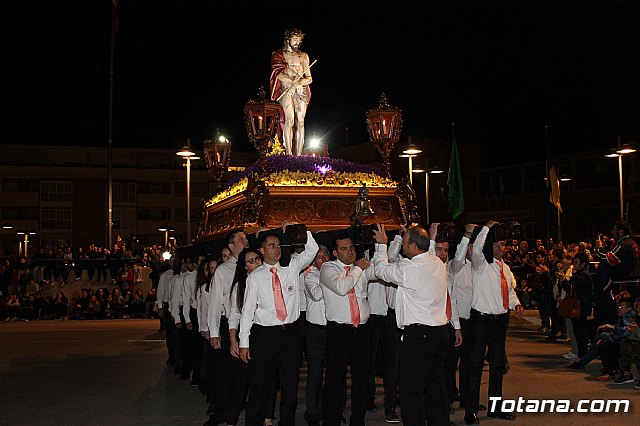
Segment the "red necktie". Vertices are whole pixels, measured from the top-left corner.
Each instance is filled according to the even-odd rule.
[[[280,321],[284,322],[287,316],[286,308],[282,292],[282,288],[281,283],[277,274],[277,267],[273,267],[269,269],[272,274],[272,289],[273,291],[276,310],[276,316]]]
[[[508,310],[509,306],[509,292],[508,283],[506,277],[504,273],[504,262],[498,261],[498,263],[500,266],[501,289],[502,292],[503,306],[504,309]]]
[[[452,315],[452,310],[450,294],[449,293],[447,289],[447,298],[446,311],[447,321],[448,323],[451,319]]]
[[[354,287],[348,293],[349,302],[351,318],[352,324],[357,328],[360,323],[360,314],[357,299],[355,292]],[[344,268],[347,276],[350,272],[351,266],[345,266]]]

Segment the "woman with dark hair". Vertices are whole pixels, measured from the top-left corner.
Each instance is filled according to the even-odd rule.
[[[64,320],[68,315],[68,301],[66,297],[62,291],[58,291],[55,298],[54,302],[54,313],[55,319]]]
[[[242,312],[247,278],[249,274],[262,265],[263,260],[262,255],[258,250],[250,248],[245,248],[239,255],[230,295],[231,307],[229,322],[230,346],[231,354],[237,359],[237,374],[234,381],[232,390],[231,401],[228,412],[226,425],[236,425],[241,411],[246,399],[250,383],[251,369],[251,363],[246,364],[239,360],[239,340],[238,335],[240,319]],[[274,382],[274,386],[268,399],[268,405],[265,409],[265,420],[271,420],[272,414],[275,409],[276,395]]]

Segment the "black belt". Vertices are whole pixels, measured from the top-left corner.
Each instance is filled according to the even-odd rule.
[[[344,327],[358,328],[355,326],[351,323],[340,323],[333,321],[327,321],[327,325],[334,325]],[[364,323],[357,325],[360,327],[366,325],[366,323]]]
[[[281,324],[283,325],[276,325],[268,326],[264,325],[256,324],[254,325],[265,328],[274,329],[278,328],[287,329],[298,325],[299,321],[299,319],[297,319],[297,320],[291,323]]]
[[[310,322],[307,319],[307,326],[312,327],[323,329],[326,329],[326,325],[322,325]]]
[[[471,314],[474,315],[474,314],[483,318],[492,318],[496,319],[509,314],[509,311],[506,312],[501,314],[491,314],[478,311],[472,308],[471,310]]]
[[[424,327],[432,328],[447,327],[448,325],[449,324],[439,325],[437,326],[433,325],[429,325],[417,323],[413,323],[413,324],[406,325],[404,328],[405,330],[415,328],[426,328]]]

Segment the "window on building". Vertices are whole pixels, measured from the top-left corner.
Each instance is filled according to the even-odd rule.
[[[527,240],[532,241],[541,238],[540,223],[536,222],[529,222],[524,224],[523,228],[524,234],[521,240]]]
[[[32,179],[2,179],[2,192],[39,192],[40,188],[40,184],[38,180]]]
[[[171,220],[171,208],[138,208],[137,211],[137,220],[144,221],[156,221],[164,223],[165,222]]]
[[[139,182],[137,185],[137,192],[141,194],[171,194],[171,187],[169,182]]]
[[[136,203],[136,183],[119,182],[115,182],[113,185],[113,202],[118,203]]]
[[[43,208],[41,211],[41,218],[40,225],[42,230],[71,230],[72,222],[72,210],[69,208]]]
[[[42,181],[41,184],[41,201],[46,202],[71,202],[72,198],[72,182],[60,181]]]
[[[39,207],[3,207],[1,216],[3,221],[26,220],[39,220]]]

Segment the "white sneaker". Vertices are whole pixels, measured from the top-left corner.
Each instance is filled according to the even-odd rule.
[[[573,360],[578,358],[578,355],[572,352],[568,352],[568,353],[563,354],[563,358],[567,359],[568,360]]]

